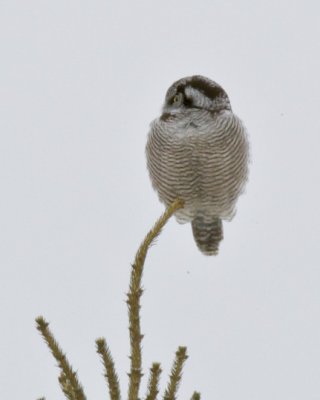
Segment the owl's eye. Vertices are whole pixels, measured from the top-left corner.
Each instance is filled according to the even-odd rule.
[[[181,94],[183,93],[179,93],[177,94],[173,97],[171,101],[172,101],[172,104],[176,105],[182,102],[183,95]]]
[[[173,103],[178,103],[180,100],[180,96],[179,95],[175,95],[173,99]]]

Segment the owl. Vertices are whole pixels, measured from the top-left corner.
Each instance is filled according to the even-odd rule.
[[[227,94],[221,86],[213,81],[203,76],[196,75],[178,80],[169,87],[166,94],[161,116],[151,123],[146,148],[147,166],[153,187],[158,193],[159,199],[167,206],[177,198],[184,199],[184,208],[177,211],[175,217],[179,223],[191,223],[193,235],[196,243],[201,252],[206,255],[217,255],[220,242],[223,238],[223,220],[231,220],[234,216],[236,203],[239,196],[243,191],[248,175],[249,148],[246,130],[241,120],[234,114]]]

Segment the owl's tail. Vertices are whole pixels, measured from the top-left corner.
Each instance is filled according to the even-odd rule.
[[[192,229],[194,238],[197,245],[201,252],[206,255],[218,255],[219,245],[220,242],[223,238],[223,227],[222,222],[220,218],[214,218],[210,221],[204,220],[203,217],[197,216],[192,222]]]

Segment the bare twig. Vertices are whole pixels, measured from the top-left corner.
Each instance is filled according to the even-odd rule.
[[[147,252],[154,239],[160,234],[161,230],[174,212],[183,207],[184,203],[181,199],[177,199],[170,205],[149,232],[140,246],[136,255],[134,263],[132,266],[129,291],[127,295],[127,300],[129,315],[129,325],[130,343],[131,351],[130,355],[131,365],[129,376],[129,385],[128,396],[129,400],[137,400],[142,375],[141,364],[141,343],[143,336],[141,333],[140,324],[140,299],[143,292],[141,286],[141,282],[144,264]]]

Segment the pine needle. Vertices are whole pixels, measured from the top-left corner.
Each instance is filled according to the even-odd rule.
[[[176,395],[178,388],[182,375],[182,371],[184,363],[188,357],[186,353],[187,350],[186,347],[179,347],[176,353],[176,356],[172,367],[168,386],[164,394],[164,400],[174,400],[176,399]]]
[[[77,375],[73,370],[65,355],[59,346],[50,330],[48,329],[49,324],[42,316],[36,318],[37,328],[40,332],[52,353],[54,357],[58,362],[58,366],[61,370],[59,381],[62,389],[68,400],[86,400],[86,397],[83,391],[83,388],[78,380]]]
[[[148,388],[146,398],[146,400],[156,400],[157,396],[159,392],[158,386],[159,384],[160,375],[162,371],[159,363],[153,363],[151,368],[150,369],[150,375],[148,384]]]
[[[161,230],[174,212],[183,207],[184,203],[181,199],[177,199],[170,205],[159,219],[151,230],[150,230],[139,248],[132,266],[129,291],[127,295],[127,301],[129,316],[129,323],[130,345],[131,351],[130,355],[131,365],[129,376],[129,385],[128,396],[129,400],[137,400],[138,396],[141,379],[143,375],[141,368],[141,343],[143,336],[141,333],[140,322],[140,299],[143,292],[141,284],[144,263],[149,248],[154,239],[160,234]]]
[[[104,377],[105,376],[109,390],[111,400],[120,400],[121,397],[120,392],[120,388],[117,374],[115,368],[113,358],[104,338],[100,338],[96,340],[97,351],[100,355],[105,369]]]

